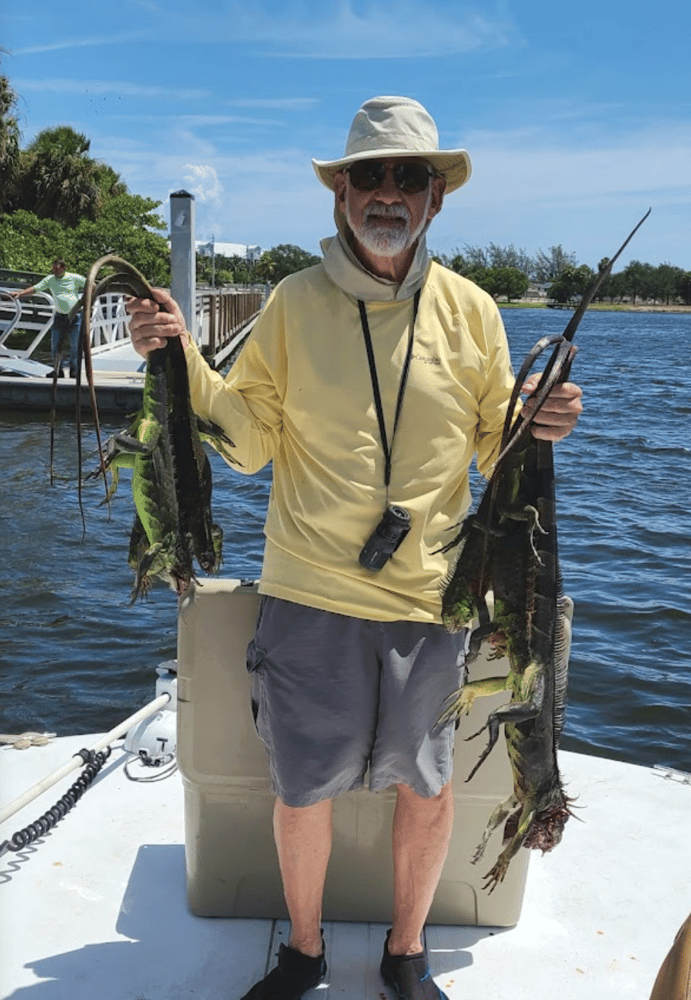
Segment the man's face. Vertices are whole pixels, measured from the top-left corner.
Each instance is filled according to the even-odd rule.
[[[356,238],[369,253],[379,257],[396,257],[413,246],[428,223],[441,208],[445,183],[443,178],[434,176],[425,161],[406,158],[394,159],[386,158],[363,161],[336,175],[335,189],[339,206]]]
[[[65,273],[65,264],[61,263],[55,262],[52,267],[53,274],[60,279]]]

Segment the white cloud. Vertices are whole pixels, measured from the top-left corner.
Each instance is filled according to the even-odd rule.
[[[485,246],[490,242],[525,248],[529,254],[559,244],[591,267],[614,250],[650,205],[654,210],[622,258],[621,267],[634,258],[654,264],[666,261],[691,270],[688,235],[691,206],[691,128],[684,122],[657,123],[612,137],[602,132],[586,146],[583,128],[558,128],[539,115],[529,120],[542,123],[533,129],[470,131],[456,143],[469,149],[475,167],[469,185],[445,200],[443,211],[431,227],[428,243],[435,252],[448,253],[466,243]],[[109,137],[98,153],[124,175],[131,189],[163,200],[184,181],[197,196],[197,227],[200,234],[214,233],[219,240],[274,246],[280,243],[294,243],[311,252],[318,252],[319,239],[333,232],[333,196],[316,181],[308,158],[313,151],[294,146],[250,147],[235,134],[231,145],[203,141],[204,130],[183,129],[175,119],[162,119],[158,127],[137,131],[138,143]],[[167,201],[160,210],[167,217]]]
[[[216,171],[211,165],[197,165],[188,163],[184,165],[184,170],[189,172],[183,176],[184,181],[191,186],[191,192],[202,201],[219,200],[223,192],[223,188],[218,179]]]
[[[613,141],[600,141],[588,146],[575,144],[563,135],[541,138],[539,134],[523,133],[469,136],[468,145],[474,165],[473,186],[479,199],[491,198],[494,191],[511,190],[512,201],[547,202],[554,200],[561,204],[586,197],[597,203],[623,194],[646,195],[691,192],[691,133],[688,127],[660,126],[651,131],[636,131]]]
[[[363,3],[347,0],[325,4],[320,0],[292,0],[280,4],[272,0],[257,0],[251,4],[237,0],[198,6],[191,18],[189,6],[166,4],[164,14],[158,13],[155,4],[140,2],[132,19],[137,27],[131,31],[81,37],[76,34],[13,49],[13,55],[19,56],[131,42],[176,42],[243,45],[262,55],[307,59],[345,59],[349,60],[436,57],[524,44],[521,35],[503,0],[491,0],[484,4],[477,0],[462,0],[458,3],[411,0],[371,0]]]
[[[400,0],[396,3],[380,0],[357,5],[351,0],[344,0],[328,5],[318,0],[295,0],[273,10],[267,0],[247,5],[239,0],[229,0],[221,11],[214,11],[213,22],[203,16],[190,23],[187,10],[168,11],[167,24],[160,27],[169,36],[194,35],[195,40],[251,45],[260,49],[264,55],[313,59],[370,59],[441,56],[488,48],[502,48],[511,43],[523,44],[517,28],[502,2],[483,5],[472,0],[450,6],[428,2],[423,5],[417,0]]]
[[[186,88],[177,89],[165,86],[144,85],[127,81],[98,80],[63,78],[20,78],[13,81],[13,85],[18,92],[31,91],[48,91],[54,93],[69,93],[99,96],[107,94],[137,98],[189,100],[206,100],[210,95],[209,90]]]
[[[466,244],[515,244],[530,253],[559,244],[576,253],[580,262],[595,266],[603,256],[609,256],[650,206],[653,213],[622,256],[622,266],[634,258],[656,264],[665,261],[689,268],[688,225],[691,197],[691,130],[669,122],[606,141],[604,137],[590,147],[574,142],[574,136],[525,131],[469,134],[466,141],[473,163],[473,173],[468,187],[448,198],[430,233],[430,244],[441,253]]]
[[[119,44],[133,42],[141,39],[143,34],[141,30],[130,32],[114,32],[101,36],[94,36],[74,38],[67,38],[21,47],[13,47],[12,56],[22,56],[50,52],[79,47],[88,47]]]
[[[256,108],[278,110],[309,110],[320,102],[318,98],[291,98],[281,97],[279,98],[234,98],[226,101],[227,104],[236,107]]]

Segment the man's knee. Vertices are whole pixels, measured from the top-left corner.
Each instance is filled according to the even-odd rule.
[[[444,811],[453,806],[453,793],[452,782],[447,782],[441,789],[438,794],[430,796],[422,796],[409,786],[404,784],[396,784],[396,790],[399,801],[411,807],[432,812],[437,810]]]

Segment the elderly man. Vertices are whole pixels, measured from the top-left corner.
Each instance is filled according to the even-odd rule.
[[[445,633],[440,616],[440,587],[449,567],[441,545],[469,507],[468,469],[474,453],[485,473],[496,456],[513,379],[504,329],[493,301],[472,283],[429,260],[424,233],[448,194],[466,183],[471,163],[465,150],[439,150],[436,125],[420,103],[400,96],[367,100],[354,119],[342,159],[313,162],[319,179],[335,193],[336,236],[323,242],[323,262],[286,279],[275,289],[239,358],[225,379],[210,370],[187,334],[175,303],[166,294],[130,303],[132,340],[141,354],[162,346],[169,335],[183,337],[195,411],[221,425],[233,440],[244,472],[252,473],[273,459],[273,486],[266,523],[266,547],[260,587],[263,598],[255,637],[247,652],[253,680],[252,707],[258,731],[267,748],[276,795],[274,831],[291,928],[289,946],[281,945],[277,966],[243,1000],[296,1000],[327,974],[320,928],[322,896],[330,849],[332,798],[369,780],[371,790],[395,786],[393,913],[380,970],[385,981],[404,1000],[438,1000],[444,996],[431,978],[421,935],[446,856],[453,818],[451,784],[454,726],[437,727],[443,699],[461,683],[463,637]],[[581,408],[579,387],[567,383],[556,388],[536,419],[535,435],[557,441],[572,431]]]
[[[54,301],[55,313],[51,334],[51,346],[55,370],[58,377],[63,377],[62,362],[62,354],[66,337],[68,337],[70,350],[69,361],[70,378],[76,378],[78,362],[78,347],[81,328],[81,312],[77,313],[70,322],[69,314],[78,301],[86,283],[85,278],[78,274],[66,271],[65,261],[57,258],[52,264],[52,274],[46,276],[34,286],[24,289],[11,291],[10,295],[15,298],[22,298],[41,291],[49,292]]]

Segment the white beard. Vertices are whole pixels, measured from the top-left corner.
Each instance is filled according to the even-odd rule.
[[[350,209],[349,190],[346,199],[346,219],[356,238],[368,252],[378,257],[393,258],[405,252],[415,243],[427,225],[427,216],[431,201],[432,189],[430,184],[425,210],[418,226],[412,231],[410,227],[410,212],[403,203],[392,205],[374,201],[365,212],[362,223],[358,226],[354,225]],[[399,226],[377,223],[377,217],[402,219]]]

